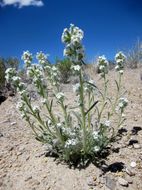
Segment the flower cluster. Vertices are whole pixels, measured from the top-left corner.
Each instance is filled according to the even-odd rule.
[[[70,148],[77,145],[78,144],[78,140],[76,139],[68,139],[65,144],[65,148]]]
[[[118,107],[121,111],[123,114],[124,109],[128,104],[128,102],[127,98],[122,97],[122,98],[119,99]]]
[[[126,57],[122,52],[118,52],[115,57],[115,60],[117,64],[115,68],[117,72],[118,71],[120,74],[123,74],[124,65],[126,58]]]
[[[10,81],[14,76],[15,78],[16,72],[15,68],[8,68],[5,73],[7,75],[5,77],[7,81]]]
[[[102,77],[104,77],[106,73],[107,75],[108,71],[108,65],[109,65],[107,60],[105,56],[103,55],[104,56],[99,56],[97,61],[98,65],[99,71],[100,72]]]
[[[50,65],[46,65],[44,68],[44,70],[45,70],[47,74],[47,78],[51,83],[52,85],[57,87],[59,84],[60,79],[59,72],[57,68],[57,66],[53,65],[54,66]]]
[[[83,59],[84,57],[84,49],[81,42],[82,42],[83,37],[84,35],[82,30],[77,27],[76,27],[72,24],[71,24],[69,29],[64,29],[62,36],[62,42],[66,44],[66,48],[64,50],[64,56],[66,56],[70,58],[73,62],[77,63]]]
[[[59,92],[55,95],[57,99],[57,100],[62,101],[64,100],[64,95],[65,97],[64,93],[60,92]]]
[[[22,59],[27,67],[30,66],[33,59],[32,55],[28,50],[24,52],[23,51]]]
[[[41,51],[37,53],[36,57],[39,62],[39,64],[43,65],[41,66],[46,66],[48,63],[48,59],[47,61],[48,55],[45,54]]]

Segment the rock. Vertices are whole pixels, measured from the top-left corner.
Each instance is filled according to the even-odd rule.
[[[39,158],[45,155],[45,152],[43,152],[35,154],[35,157],[38,158]]]
[[[30,156],[28,154],[25,158],[26,161],[29,160]]]
[[[12,126],[17,124],[17,122],[11,122],[10,125]]]
[[[118,183],[123,186],[128,187],[128,181],[127,181],[124,179],[120,177],[118,179]]]
[[[0,104],[6,100],[8,98],[4,96],[5,95],[0,95]]]
[[[31,177],[33,176],[27,176],[29,177],[26,177],[24,181],[28,181],[33,178]]]
[[[127,179],[127,180],[129,184],[133,184],[133,180],[130,178]]]
[[[95,181],[93,177],[89,177],[88,176],[87,181],[88,186],[95,186],[96,185]]]
[[[8,151],[11,151],[15,148],[11,146],[11,147],[8,148]]]
[[[32,179],[31,184],[34,186],[36,186],[40,184],[40,182],[38,180],[34,179]]]
[[[137,143],[132,146],[136,149],[140,149],[141,148],[140,144]]]
[[[130,165],[132,168],[136,167],[137,163],[136,165],[136,162],[132,161],[130,164]]]
[[[2,183],[4,182],[0,181],[0,187],[4,184]]]
[[[0,131],[0,137],[3,137],[3,135]]]
[[[111,190],[115,190],[116,188],[116,183],[115,179],[111,176],[106,176],[106,186]]]
[[[134,176],[135,174],[132,170],[131,168],[127,167],[125,170],[128,175],[130,176]]]
[[[17,152],[17,156],[19,156],[23,154],[23,152]]]

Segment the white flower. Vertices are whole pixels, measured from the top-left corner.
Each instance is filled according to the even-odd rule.
[[[122,97],[122,98],[119,99],[118,109],[119,107],[122,111],[128,104],[128,102],[127,98]]]
[[[57,128],[61,128],[62,126],[62,124],[61,123],[57,123],[56,127],[57,125]]]
[[[121,70],[119,72],[120,74],[124,74],[122,73],[125,71]]]
[[[25,90],[21,90],[23,91],[19,91],[20,96],[21,95],[26,94],[27,91]]]
[[[23,102],[18,102],[16,106],[17,109],[22,109],[23,107]]]
[[[75,65],[71,67],[73,68],[72,69],[75,71],[80,71],[81,67],[79,65]]]
[[[47,59],[49,55],[47,54],[45,54],[41,51],[37,53],[36,57],[39,61],[40,64],[45,65],[47,63]]]
[[[108,120],[107,119],[104,123],[104,124],[106,127],[110,127],[111,122]]]
[[[82,40],[84,35],[82,30],[77,27],[76,27],[72,24],[71,24],[69,29],[64,29],[61,39],[62,39],[62,42],[66,44],[66,46],[64,50],[63,55],[66,56],[70,57],[70,59],[76,62],[80,61],[84,56],[84,48],[81,43]]]
[[[20,79],[21,78],[17,76],[13,76],[12,79],[14,82],[18,82]]]
[[[97,61],[99,70],[100,70],[100,73],[104,74],[101,76],[103,76],[108,73],[108,66],[109,64],[105,56],[103,55],[101,56],[99,56]]]
[[[119,51],[121,52],[119,52],[115,55],[115,59],[117,63],[122,62],[120,61],[125,61],[126,57],[123,53],[124,52]]]
[[[45,98],[41,100],[41,103],[46,104],[47,102],[47,98],[46,100]]]
[[[68,139],[65,144],[65,148],[69,148],[76,145],[78,143],[77,139]]]
[[[95,153],[96,152],[100,151],[100,147],[99,146],[95,146],[94,149]]]
[[[99,137],[98,131],[95,131],[92,133],[94,140],[97,140]]]
[[[32,61],[32,54],[27,50],[28,51],[24,51],[22,56],[21,59],[23,60],[27,67],[30,66],[30,65]]]
[[[64,98],[64,93],[60,92],[55,95],[58,100],[63,100]]]
[[[40,110],[38,106],[34,106],[33,109],[34,112],[38,113]]]
[[[115,60],[117,64],[115,68],[117,72],[118,70],[120,74],[123,74],[124,65],[125,59],[126,61],[126,57],[122,52],[118,52],[115,57]]]
[[[57,67],[55,66],[53,66],[52,69],[53,71],[57,71]]]

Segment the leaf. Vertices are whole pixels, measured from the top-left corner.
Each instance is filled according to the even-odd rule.
[[[91,107],[89,108],[85,114],[85,116],[90,112],[99,101],[97,101],[99,100],[95,101]]]
[[[117,81],[115,80],[115,81],[117,88],[118,92],[119,90],[120,89]]]
[[[50,112],[51,112],[53,104],[53,100],[52,98],[50,105],[50,109],[49,107]]]
[[[80,114],[74,111],[71,112],[75,115],[75,116],[81,125],[82,125],[82,120],[81,122]]]
[[[104,98],[104,96],[97,86],[96,85],[91,83],[87,81],[83,81],[85,82],[97,89],[101,96]]]

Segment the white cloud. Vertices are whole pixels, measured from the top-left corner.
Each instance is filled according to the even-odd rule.
[[[32,6],[30,5],[35,6],[39,6],[37,7],[43,6],[43,1],[41,0],[2,0],[2,2],[0,2],[0,6],[12,5],[17,6],[20,8],[24,6]]]

